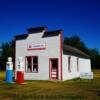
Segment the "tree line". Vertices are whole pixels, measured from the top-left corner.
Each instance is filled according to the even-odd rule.
[[[92,69],[100,69],[100,54],[98,50],[94,48],[91,49],[87,47],[85,43],[81,40],[79,36],[75,35],[70,37],[65,37],[63,43],[74,47],[77,48],[90,56],[91,61]],[[14,58],[15,52],[14,54],[15,49],[14,51],[15,44],[13,39],[12,41],[8,42],[2,43],[0,49],[0,70],[5,70],[6,68],[6,62],[8,57],[12,57],[14,62]]]
[[[66,44],[74,47],[77,48],[90,56],[92,69],[100,69],[100,53],[96,48],[92,48],[92,49],[87,47],[85,43],[81,40],[79,36],[75,35],[70,37],[65,37],[64,40],[65,45]]]
[[[14,52],[15,48],[14,50],[15,45],[14,40],[12,40],[9,42],[2,43],[0,49],[1,49],[0,54],[0,70],[5,70],[6,68],[6,64],[8,57],[12,57],[13,59],[13,63],[14,61]]]

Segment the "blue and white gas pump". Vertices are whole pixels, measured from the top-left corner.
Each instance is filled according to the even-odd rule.
[[[6,64],[6,83],[12,83],[13,81],[13,65],[12,58],[10,57],[8,57],[8,60]]]

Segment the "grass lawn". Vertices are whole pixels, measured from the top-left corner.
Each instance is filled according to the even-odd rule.
[[[100,100],[100,70],[94,70],[94,80],[90,81],[92,80],[82,80],[80,81],[79,79],[75,79],[67,81],[62,82],[56,81],[24,81],[27,83],[23,85],[19,85],[15,83],[13,84],[7,84],[4,82],[5,76],[5,72],[0,72],[0,100]]]

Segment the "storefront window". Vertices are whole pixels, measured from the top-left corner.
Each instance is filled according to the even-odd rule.
[[[28,56],[30,57],[26,57],[26,72],[38,72],[38,57],[36,56]]]

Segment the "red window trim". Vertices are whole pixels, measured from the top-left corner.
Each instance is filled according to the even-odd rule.
[[[38,61],[37,66],[37,71],[35,72],[27,72],[26,69],[26,59],[27,57],[31,57],[32,58],[37,57],[38,60],[38,58],[38,56],[25,56],[25,73],[38,73],[38,69],[39,61]]]
[[[62,40],[63,42],[62,37],[62,32],[60,32],[60,69],[61,73],[60,71],[61,80],[63,80],[62,71],[62,47],[63,49],[62,43],[63,45]]]

